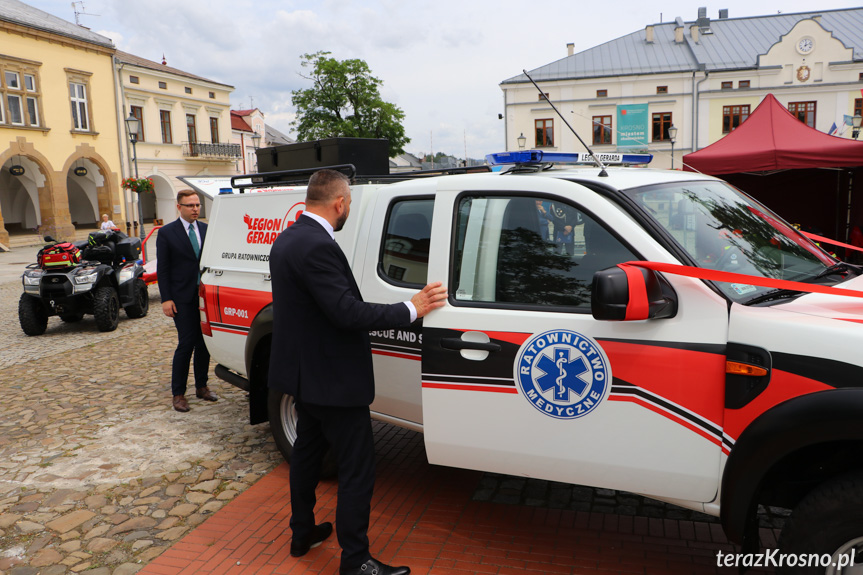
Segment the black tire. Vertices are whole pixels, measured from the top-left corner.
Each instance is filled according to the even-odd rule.
[[[275,443],[285,459],[289,464],[294,443],[297,436],[296,428],[297,414],[293,397],[269,388],[268,399],[268,413],[271,430]],[[337,465],[331,450],[328,450],[323,459],[321,467],[321,477],[328,478],[337,476]]]
[[[124,309],[127,317],[134,319],[145,317],[147,315],[149,308],[149,294],[147,286],[141,278],[135,280],[134,290],[135,302]]]
[[[26,294],[21,294],[19,301],[18,311],[19,321],[22,329],[27,336],[36,336],[41,335],[46,331],[48,320],[48,314],[40,300]]]
[[[120,307],[119,300],[116,290],[110,287],[102,287],[96,289],[93,295],[94,299],[94,314],[98,330],[104,332],[113,331],[117,328],[119,321],[119,311]]]
[[[60,317],[61,320],[66,323],[73,323],[81,321],[85,315],[82,313],[69,313],[67,314],[61,314]]]
[[[779,553],[810,556],[830,556],[830,566],[785,566],[777,568],[777,575],[825,575],[857,573],[863,572],[863,473],[855,472],[823,483],[807,494],[796,507],[781,533],[779,540]],[[840,570],[837,566],[840,555],[850,555],[853,548],[856,567],[846,566]]]

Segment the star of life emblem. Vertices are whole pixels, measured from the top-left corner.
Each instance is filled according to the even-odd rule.
[[[611,380],[610,364],[603,350],[593,339],[573,331],[565,330],[553,330],[534,336],[523,345],[517,357],[515,378],[525,398],[537,409],[546,415],[560,419],[576,419],[593,411],[607,396]]]

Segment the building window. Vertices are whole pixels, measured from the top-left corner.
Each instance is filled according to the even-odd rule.
[[[129,82],[132,84],[139,84],[139,77],[137,76],[130,75],[129,78]]]
[[[863,81],[863,73],[859,73],[858,78],[859,81]]]
[[[856,98],[854,102],[854,110],[853,115],[859,115],[863,116],[863,98]]]
[[[672,124],[672,113],[668,112],[656,113],[652,114],[652,141],[665,141],[670,140],[668,130]]]
[[[86,85],[74,82],[70,82],[69,86],[70,90],[70,96],[72,109],[73,129],[80,131],[90,131],[89,115],[89,111]]]
[[[723,133],[729,133],[735,129],[744,121],[748,118],[750,111],[750,105],[738,105],[736,106],[723,106]]]
[[[554,147],[553,128],[553,119],[543,119],[535,121],[535,147]]]
[[[815,128],[816,102],[790,102],[787,109],[802,122],[810,127]]]
[[[158,83],[158,87],[161,89],[167,89],[167,85],[166,82],[161,81],[159,82]]]
[[[668,87],[666,86],[657,86],[656,91],[657,94],[667,94],[668,92]]]
[[[608,96],[608,94],[607,89],[600,89],[596,91],[596,97],[599,98],[604,98]]]
[[[168,144],[172,143],[171,115],[170,111],[164,110],[160,110],[160,119],[162,138],[162,142]]]
[[[37,72],[37,67],[40,63],[10,58],[0,58],[0,114],[0,124],[24,127],[39,127],[41,122],[40,115],[40,103],[41,97]]]
[[[185,87],[184,89],[186,94],[192,94],[192,88],[190,87]]]
[[[143,111],[142,107],[138,106],[130,106],[131,116],[135,117],[139,121],[138,134],[138,142],[145,142],[144,132]]]
[[[188,143],[197,143],[195,116],[192,114],[187,114],[186,117]]]
[[[721,89],[724,90],[729,90],[733,89],[733,81],[724,81],[722,82],[721,83]]]
[[[211,143],[219,143],[218,118],[211,117],[209,118],[211,137]]]
[[[550,99],[549,98],[549,94],[547,93],[540,93],[538,96],[538,100],[541,101]]]
[[[215,99],[215,92],[211,92],[213,91],[209,92],[209,98],[211,99]]]
[[[750,81],[748,80],[742,80],[738,82],[738,88],[741,89],[746,89],[750,88]]]
[[[612,144],[612,134],[611,130],[612,124],[612,118],[609,114],[605,116],[593,116],[593,144]]]

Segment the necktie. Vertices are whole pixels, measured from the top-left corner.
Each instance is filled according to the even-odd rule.
[[[195,254],[197,258],[200,254],[200,248],[196,234],[193,226],[191,224],[188,229],[189,231],[189,238]]]

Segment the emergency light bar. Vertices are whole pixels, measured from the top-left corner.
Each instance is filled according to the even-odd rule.
[[[566,164],[597,165],[589,153],[574,153],[546,152],[539,150],[527,150],[490,154],[485,157],[490,165],[522,164],[560,163]],[[654,158],[652,154],[596,153],[596,158],[605,165],[640,164],[648,164]]]

